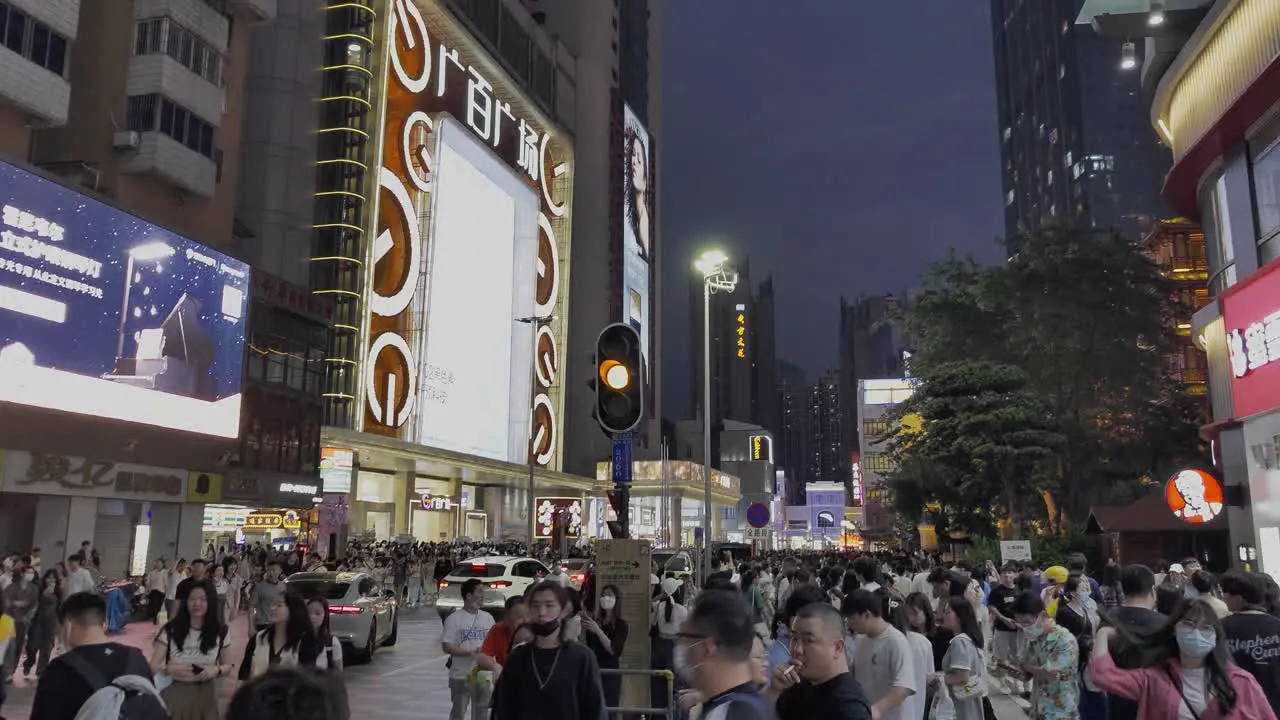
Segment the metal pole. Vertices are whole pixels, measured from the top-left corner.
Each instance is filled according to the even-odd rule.
[[[528,439],[528,459],[527,498],[529,543],[529,551],[532,556],[535,537],[536,520],[534,504],[535,492],[535,455],[536,449],[533,444],[534,436],[534,415],[532,409],[529,416]],[[529,323],[531,330],[531,353],[532,359],[530,375],[530,391],[531,395],[537,381],[536,374],[538,360],[537,355],[537,320],[530,318]]]
[[[704,506],[703,529],[703,585],[711,573],[711,485],[711,385],[712,379],[711,366],[711,284],[709,278],[704,280],[704,400],[703,413],[704,435]]]
[[[129,252],[126,268],[126,282],[118,336],[117,359],[122,358],[124,350],[126,326],[128,316],[131,287],[133,283],[132,278],[134,266],[134,255]],[[113,367],[112,372],[116,373],[121,371],[116,367]],[[133,374],[137,374],[136,368]]]

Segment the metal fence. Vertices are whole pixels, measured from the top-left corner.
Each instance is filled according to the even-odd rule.
[[[666,708],[624,707],[606,707],[606,713],[608,718],[633,718],[643,716],[651,720],[662,718],[669,720],[675,720],[678,716],[678,709],[675,699],[675,676],[670,670],[662,669],[657,670],[647,669],[636,670],[618,669],[607,669],[601,668],[600,673],[602,677],[612,675],[624,677],[644,677],[648,679],[660,678],[666,681]],[[645,697],[650,697],[649,688],[645,687]]]

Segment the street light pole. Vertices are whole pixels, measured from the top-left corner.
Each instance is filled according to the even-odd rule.
[[[711,523],[711,390],[712,375],[710,365],[711,361],[711,282],[709,278],[704,278],[704,403],[703,407],[704,491],[703,548],[703,587],[711,572],[711,543],[710,539]]]
[[[536,525],[536,518],[534,505],[535,491],[535,448],[533,443],[534,437],[534,417],[531,409],[529,417],[528,435],[527,444],[528,448],[527,457],[528,472],[526,490],[526,494],[528,521],[527,525],[529,541],[529,550],[531,554],[535,543]],[[536,383],[538,358],[537,353],[537,333],[539,324],[553,322],[555,315],[544,317],[530,316],[515,319],[516,321],[531,326],[531,353],[532,359],[530,371],[530,392],[531,396]]]
[[[720,250],[708,250],[700,255],[694,265],[703,276],[704,284],[704,400],[703,413],[704,451],[704,495],[702,564],[704,585],[711,571],[711,534],[712,516],[711,491],[711,384],[712,380],[711,365],[711,295],[715,292],[732,292],[737,285],[737,274],[726,267],[729,258]]]

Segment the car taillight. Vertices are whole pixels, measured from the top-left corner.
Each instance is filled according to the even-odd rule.
[[[446,581],[440,581],[438,584],[438,588],[442,590],[447,588],[450,584]]]
[[[488,583],[488,587],[495,589],[499,589],[511,587],[512,583],[508,581],[495,581]]]
[[[581,574],[571,575],[571,580],[575,582],[582,583],[585,581],[585,575]]]
[[[332,605],[329,609],[331,614],[339,614],[343,615],[356,614],[360,614],[362,611],[361,607],[349,605]]]

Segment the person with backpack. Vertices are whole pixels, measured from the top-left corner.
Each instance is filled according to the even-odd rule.
[[[223,662],[223,654],[227,647],[227,634],[217,607],[217,594],[212,581],[206,577],[187,586],[185,594],[178,601],[176,615],[158,633],[153,644],[151,667],[161,687],[162,696],[174,720],[219,720],[215,680],[231,673],[235,666]]]
[[[30,716],[42,720],[169,720],[168,711],[153,683],[149,662],[140,650],[108,640],[105,630],[107,610],[105,598],[95,593],[81,592],[67,596],[59,610],[60,632],[65,642],[66,651],[54,659],[39,680]]]
[[[344,666],[344,657],[341,643],[337,637],[332,634],[331,628],[329,604],[324,598],[317,596],[307,600],[308,613],[312,628],[315,634],[318,653],[316,660],[316,669],[342,673]]]

